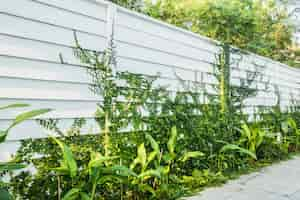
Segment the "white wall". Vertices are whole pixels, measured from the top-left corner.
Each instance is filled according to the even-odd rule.
[[[60,118],[62,127],[68,127],[75,117],[85,117],[89,119],[85,131],[97,131],[92,118],[98,98],[88,90],[88,86],[91,81],[86,72],[86,68],[74,57],[72,49],[74,45],[73,31],[77,32],[78,38],[82,46],[87,49],[100,51],[106,48],[113,29],[117,55],[118,70],[153,75],[160,72],[162,77],[157,84],[170,85],[170,90],[177,90],[182,89],[176,78],[175,73],[183,79],[196,82],[214,83],[216,82],[210,73],[214,71],[212,65],[215,61],[215,55],[219,50],[217,42],[195,34],[158,21],[142,15],[99,0],[6,0],[0,4],[0,89],[0,106],[17,102],[31,103],[31,108],[54,108],[55,111],[42,117]],[[290,104],[290,93],[299,99],[299,86],[300,71],[263,57],[250,54],[244,57],[239,66],[232,70],[232,81],[237,84],[240,78],[246,78],[246,71],[254,71],[253,63],[260,64],[262,68],[261,72],[265,74],[257,83],[258,88],[262,90],[256,98],[248,101],[248,105],[271,105],[275,103],[276,99],[271,85],[269,92],[263,91],[266,82],[270,81],[270,85],[275,84],[279,86],[282,96],[282,106]],[[47,134],[33,120],[29,120],[12,131],[8,139],[10,145],[15,144],[18,140],[30,137],[43,137]],[[18,109],[0,113],[0,128],[5,127],[16,114],[25,109]],[[0,152],[5,151],[7,146],[1,145]],[[59,58],[59,54],[63,55],[64,65]]]
[[[286,2],[288,2],[287,6],[288,12],[290,16],[292,24],[295,25],[296,29],[294,35],[294,40],[295,44],[300,45],[300,28],[299,30],[300,22],[300,1],[298,0],[289,0]]]

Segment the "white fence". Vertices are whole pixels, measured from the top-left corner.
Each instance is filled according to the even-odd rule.
[[[92,50],[102,50],[106,48],[113,32],[117,55],[118,70],[151,75],[162,74],[157,84],[168,85],[170,90],[181,90],[176,75],[187,81],[206,83],[216,82],[211,74],[215,60],[215,55],[219,50],[217,42],[195,34],[158,21],[148,17],[100,0],[8,0],[0,3],[0,75],[1,89],[0,106],[12,103],[21,102],[32,104],[32,108],[52,108],[56,109],[45,117],[61,119],[61,128],[67,128],[75,117],[85,117],[89,120],[84,130],[95,131],[96,127],[93,120],[97,98],[87,89],[91,81],[86,72],[86,68],[74,57],[73,52],[74,41],[73,32],[76,31],[80,42],[83,47]],[[273,85],[278,85],[282,96],[282,107],[290,104],[291,96],[300,101],[300,71],[263,57],[250,54],[242,58],[241,64],[232,70],[232,82],[237,83],[255,68],[253,62],[264,68],[260,71],[264,74],[257,81],[257,86],[260,91],[257,97],[248,101],[248,105],[273,105],[276,101]],[[42,137],[46,135],[45,131],[40,128],[34,120],[29,120],[13,130],[8,138],[10,146],[19,140],[30,137]],[[0,128],[5,127],[14,116],[23,109],[4,111],[0,115]],[[271,86],[268,92],[263,91],[269,81]],[[62,65],[59,54],[63,57],[64,62]],[[2,145],[2,149],[8,148]]]

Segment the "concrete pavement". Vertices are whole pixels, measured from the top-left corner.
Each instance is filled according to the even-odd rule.
[[[253,173],[248,175],[242,175],[239,179],[230,181],[226,184],[220,187],[216,188],[209,188],[203,191],[198,195],[191,197],[187,198],[187,200],[300,200],[300,156],[292,158],[292,160],[280,162],[280,163],[264,168],[258,172]]]

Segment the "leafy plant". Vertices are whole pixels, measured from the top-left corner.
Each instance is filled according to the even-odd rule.
[[[16,116],[7,129],[3,130],[0,130],[0,144],[5,142],[6,139],[11,129],[13,128],[24,121],[32,118],[46,113],[52,110],[48,109],[40,109],[38,110],[34,110],[22,113]],[[26,165],[18,163],[16,163],[13,161],[9,162],[0,162],[0,173],[8,171],[11,171],[21,169],[25,167]],[[9,190],[4,189],[3,187],[4,183],[0,180],[0,194],[1,199],[10,199],[12,198],[8,191]],[[0,107],[0,110],[4,110],[14,108],[21,108],[30,106],[27,104],[11,104],[6,106]]]
[[[224,145],[220,151],[220,153],[233,152],[237,152],[243,154],[245,154],[256,160],[257,160],[256,154],[253,153],[253,152],[246,149],[238,146],[239,145],[231,144],[227,144],[225,145]]]
[[[292,118],[290,117],[289,116],[285,122],[282,122],[281,127],[285,138],[282,139],[287,139],[289,142],[289,147],[293,144],[295,149],[294,151],[298,149],[299,148],[300,130],[299,131],[296,121]]]
[[[206,186],[213,186],[218,185],[223,183],[228,179],[220,172],[215,173],[208,169],[202,170],[202,171],[195,169],[193,171],[191,176],[183,176],[182,179],[182,183],[183,183],[187,185],[196,191]]]
[[[52,110],[50,109],[40,109],[38,110],[34,110],[22,113],[16,116],[14,120],[12,122],[7,129],[3,130],[1,130],[0,135],[0,141],[1,143],[4,142],[10,130],[16,126],[24,121],[42,114],[44,114]],[[30,105],[26,104],[12,104],[7,106],[1,107],[0,106],[0,110],[3,110],[13,108],[27,107]]]
[[[37,121],[41,126],[47,130],[57,134],[58,135],[62,137],[67,136],[78,136],[80,133],[80,129],[86,124],[86,120],[83,118],[77,118],[76,120],[75,118],[71,126],[66,132],[66,135],[58,126],[60,121],[57,119],[38,119]]]
[[[125,166],[117,165],[110,165],[106,164],[107,162],[119,158],[115,156],[104,156],[99,153],[91,152],[90,160],[85,168],[79,170],[75,159],[70,148],[58,139],[51,137],[59,146],[61,150],[63,156],[61,162],[61,167],[52,168],[51,170],[55,171],[57,175],[58,183],[61,178],[62,177],[67,176],[71,177],[72,182],[80,172],[84,176],[88,177],[86,182],[79,182],[79,184],[74,184],[71,189],[65,192],[61,199],[61,192],[58,192],[58,199],[67,200],[77,199],[92,200],[96,198],[96,190],[99,185],[103,185],[109,182],[119,181],[122,182],[122,177],[135,176],[137,175]],[[58,184],[58,191],[60,191],[60,185]]]
[[[253,153],[253,157],[256,159],[257,150],[263,142],[264,139],[266,135],[266,132],[260,128],[258,124],[254,123],[255,124],[248,125],[245,123],[243,123],[240,131],[241,135],[239,142],[242,145],[251,152]]]
[[[163,198],[166,199],[173,199],[174,197],[172,193],[168,192],[170,186],[174,188],[174,184],[179,184],[175,166],[177,162],[185,162],[193,158],[203,157],[205,155],[203,153],[198,151],[190,152],[186,152],[181,155],[178,155],[175,150],[176,143],[177,139],[177,131],[176,127],[172,127],[171,134],[169,139],[167,143],[167,152],[163,152],[159,145],[153,138],[151,135],[147,134],[146,137],[153,151],[147,155],[144,142],[139,146],[137,152],[137,157],[131,165],[130,169],[135,169],[140,164],[140,171],[136,174],[138,174],[137,178],[133,180],[132,184],[137,184],[139,190],[143,192],[149,192],[152,194],[152,198],[159,199]],[[153,182],[149,183],[149,179],[153,179]],[[150,166],[155,168],[148,167]]]

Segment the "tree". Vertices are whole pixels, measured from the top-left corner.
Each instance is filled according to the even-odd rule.
[[[132,10],[141,11],[142,5],[142,0],[108,0],[110,1],[117,4],[121,6]]]
[[[148,0],[146,4],[145,11],[148,15],[195,32],[212,38],[227,44],[233,45],[246,50],[284,62],[288,59],[285,55],[285,52],[292,43],[292,38],[293,28],[289,21],[289,19],[285,4],[279,4],[274,0],[222,0],[158,0],[154,3]]]

